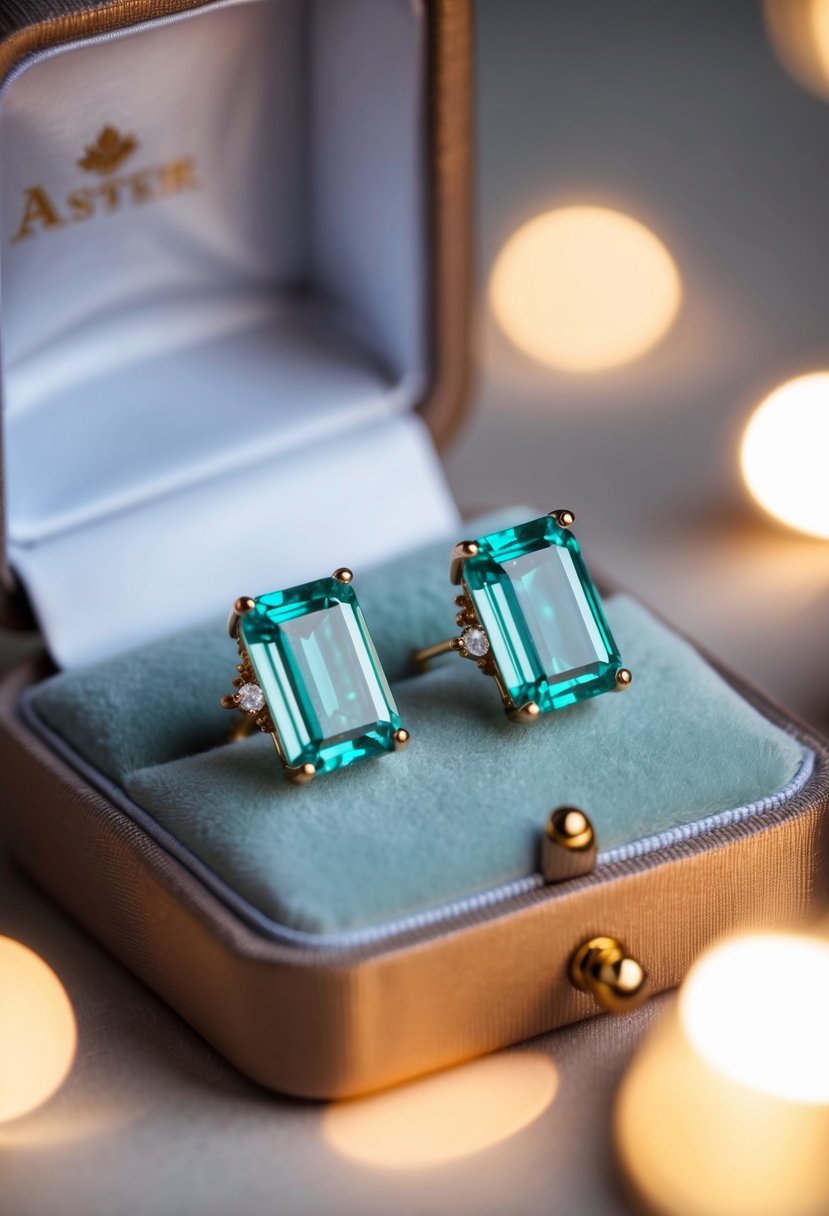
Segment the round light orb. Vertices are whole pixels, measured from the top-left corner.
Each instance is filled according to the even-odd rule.
[[[829,1007],[829,939],[791,934],[759,934],[732,939],[713,949],[694,966],[685,983],[679,1001],[679,1017],[690,1043],[707,1062],[725,1076],[745,1086],[791,1102],[829,1106],[829,1052],[826,1048],[827,1011]]]
[[[6,937],[0,937],[0,1123],[17,1118],[43,1104],[61,1086],[71,1067],[77,1043],[76,1022],[70,1001],[61,983],[50,967],[34,952],[20,943]]]
[[[634,361],[656,346],[675,322],[682,299],[681,279],[673,258],[659,238],[639,221],[618,211],[596,206],[572,206],[543,213],[521,226],[508,240],[496,259],[490,282],[490,302],[501,328],[519,349],[542,364],[575,374],[599,372]]]
[[[386,1090],[375,1095],[333,1103],[326,1111],[323,1126],[325,1141],[342,1156],[380,1169],[423,1169],[471,1155],[512,1136],[538,1118],[553,1102],[559,1082],[555,1064],[542,1053],[516,1051],[493,1055]]]
[[[762,0],[766,26],[772,47],[780,63],[798,83],[824,100],[829,100],[829,0]]]
[[[716,945],[693,966],[679,995],[645,1037],[616,1097],[615,1138],[626,1174],[648,1209],[666,1216],[821,1216],[829,1210],[829,1172],[826,1167],[829,1138],[829,1054],[826,1050],[826,1011],[829,1000],[829,942],[825,937],[783,933],[735,936]]]
[[[829,481],[827,477],[827,453],[829,449],[829,372],[819,372],[796,378],[778,387],[759,405],[748,423],[741,445],[741,464],[744,480],[753,497],[770,515],[793,528],[818,537],[829,539]]]

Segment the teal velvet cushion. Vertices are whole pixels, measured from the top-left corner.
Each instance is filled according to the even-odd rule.
[[[549,715],[529,726],[505,720],[495,686],[471,665],[451,655],[422,677],[412,674],[409,651],[455,632],[447,560],[453,537],[385,567],[355,574],[354,583],[413,741],[405,752],[319,778],[306,788],[284,783],[270,738],[260,735],[232,745],[223,742],[232,716],[217,706],[234,673],[235,651],[220,622],[207,622],[94,667],[56,675],[37,689],[32,702],[37,715],[85,760],[124,788],[130,798],[260,913],[289,928],[319,933],[380,924],[530,875],[536,868],[539,835],[550,809],[562,803],[581,805],[592,817],[602,852],[770,797],[791,782],[803,761],[800,744],[761,716],[719,677],[694,649],[628,596],[612,596],[605,605],[625,663],[634,671],[633,687]],[[534,514],[515,507],[467,526],[473,536]],[[241,588],[256,595],[274,588]]]

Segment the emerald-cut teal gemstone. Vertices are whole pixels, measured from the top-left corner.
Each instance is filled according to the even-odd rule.
[[[621,661],[597,592],[585,564],[576,538],[551,516],[546,516],[477,540],[478,554],[464,563],[463,580],[488,641],[508,693],[517,707],[534,701],[544,713],[613,690]]]
[[[397,708],[352,586],[330,577],[258,598],[240,621],[240,635],[268,705],[285,763],[291,767],[313,764],[318,772],[326,772],[393,750],[400,723]]]

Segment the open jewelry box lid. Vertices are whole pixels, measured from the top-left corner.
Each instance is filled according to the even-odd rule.
[[[27,25],[0,15],[0,241],[3,453],[2,605],[7,624],[33,613],[57,662],[66,666],[97,659],[224,608],[234,596],[299,582],[346,562],[358,569],[451,530],[457,514],[434,448],[457,425],[464,400],[469,322],[469,0],[143,0],[96,5],[34,0]]]

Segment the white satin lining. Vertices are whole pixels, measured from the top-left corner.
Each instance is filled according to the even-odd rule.
[[[10,560],[29,593],[54,654],[65,665],[100,657],[166,627],[155,605],[168,597],[171,578],[182,600],[211,611],[245,587],[260,591],[324,571],[309,555],[328,552],[335,517],[336,563],[382,558],[401,529],[414,545],[452,525],[456,513],[419,423],[403,423],[428,382],[427,298],[428,283],[424,84],[426,35],[422,5],[400,0],[225,0],[204,9],[42,53],[19,69],[0,96],[0,206],[5,494]],[[25,190],[41,184],[58,203],[88,178],[76,163],[106,122],[138,139],[122,173],[189,156],[195,165],[199,189],[51,229],[15,244]],[[89,628],[89,592],[106,609],[103,572],[119,586],[105,624]],[[230,558],[218,549],[247,526],[246,539]]]

